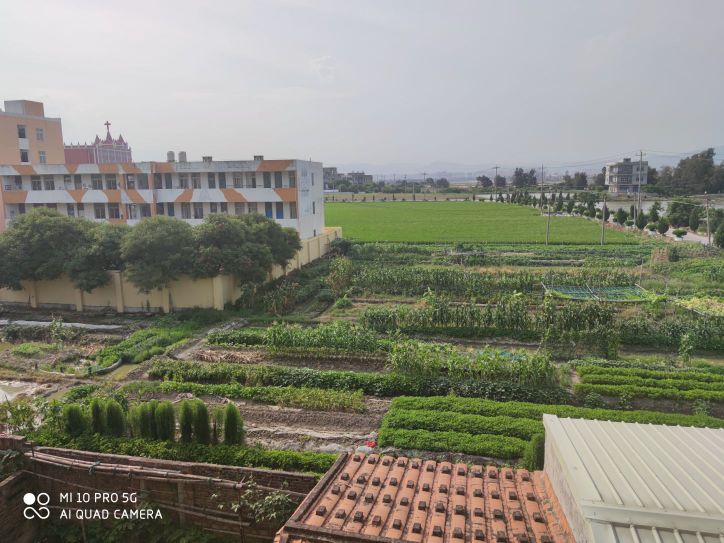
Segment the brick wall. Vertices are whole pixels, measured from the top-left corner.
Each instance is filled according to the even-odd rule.
[[[199,463],[181,462],[44,447],[31,448],[21,436],[0,436],[0,449],[12,449],[25,451],[25,469],[0,484],[0,540],[21,543],[33,540],[34,529],[22,517],[22,495],[26,492],[47,492],[51,497],[52,518],[58,518],[59,494],[70,492],[136,492],[141,500],[158,506],[163,511],[163,516],[183,526],[194,526],[214,533],[242,535],[271,541],[278,526],[265,523],[254,523],[247,510],[232,511],[231,504],[238,502],[244,487],[240,482],[253,479],[264,494],[276,488],[287,494],[296,506],[316,484],[315,477],[306,474]],[[29,539],[20,539],[20,534],[30,533]]]
[[[18,543],[29,543],[34,541],[37,526],[34,522],[25,519],[22,512],[24,508],[23,495],[27,492],[33,490],[33,484],[26,472],[17,472],[0,482],[0,541]]]

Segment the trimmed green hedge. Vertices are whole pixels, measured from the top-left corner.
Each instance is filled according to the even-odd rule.
[[[474,435],[457,432],[443,432],[420,430],[397,429],[382,427],[379,433],[378,440],[379,446],[442,452],[452,452],[505,459],[516,459],[522,457],[529,445],[527,441],[514,437],[485,434]]]
[[[278,450],[219,444],[215,445],[187,444],[129,438],[113,438],[96,434],[90,435],[86,434],[73,438],[63,433],[46,431],[35,433],[29,436],[38,445],[76,449],[88,451],[181,461],[198,462],[289,471],[306,472],[321,475],[329,469],[337,458],[335,454]]]
[[[367,395],[390,397],[402,395],[437,396],[452,393],[465,397],[480,397],[507,401],[512,400],[559,404],[572,402],[571,395],[559,387],[534,387],[499,381],[461,381],[445,377],[415,378],[394,373],[377,373],[346,371],[335,371],[263,365],[247,365],[223,363],[203,363],[183,361],[157,360],[152,365],[149,371],[150,378],[184,382],[211,383],[227,383],[236,382],[249,386],[292,386],[355,391],[361,390]]]
[[[506,416],[541,420],[544,414],[552,414],[561,417],[616,421],[637,423],[719,428],[724,428],[724,419],[701,415],[689,415],[637,410],[596,409],[566,405],[547,405],[519,402],[500,402],[476,398],[460,398],[448,396],[430,397],[419,397],[401,396],[392,401],[390,411],[399,410],[412,410],[441,411],[473,414],[485,416]]]
[[[284,387],[271,386],[247,387],[238,383],[220,384],[202,384],[186,382],[166,381],[162,382],[135,382],[125,385],[122,390],[126,392],[132,392],[142,395],[157,392],[164,393],[189,392],[197,396],[206,395],[217,395],[229,398],[241,398],[263,403],[288,407],[322,410],[346,410],[360,412],[366,411],[362,392],[288,386]]]
[[[409,410],[395,408],[389,410],[382,423],[383,428],[418,429],[432,431],[439,431],[460,432],[474,434],[487,434],[504,435],[528,440],[534,435],[544,431],[542,421],[508,416],[485,416],[444,411]]]
[[[596,393],[601,395],[614,397],[629,396],[633,398],[639,397],[657,399],[686,400],[705,400],[719,403],[724,401],[724,391],[704,390],[700,389],[688,390],[683,390],[676,388],[665,388],[657,386],[615,385],[601,384],[577,383],[573,388],[575,395],[581,397],[585,396],[590,393]]]
[[[668,370],[660,370],[640,368],[620,368],[602,367],[597,364],[591,365],[585,365],[577,366],[576,371],[581,376],[594,374],[599,375],[637,377],[647,379],[678,380],[686,380],[702,382],[716,382],[724,384],[724,375],[719,374],[704,370],[694,370],[690,369],[674,371]]]
[[[701,390],[724,391],[724,382],[705,382],[693,380],[677,379],[668,379],[646,378],[624,375],[590,373],[581,376],[581,382],[589,384],[626,385],[644,387],[661,387],[682,390]]]

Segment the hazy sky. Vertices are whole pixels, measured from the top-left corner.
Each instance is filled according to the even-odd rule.
[[[164,160],[166,150],[186,150],[192,160],[208,153],[219,159],[248,158],[252,156],[313,158],[331,164],[453,161],[464,164],[561,162],[606,157],[640,148],[680,152],[724,143],[724,0],[580,1],[356,1],[338,0],[196,1],[25,1],[4,3],[0,12],[0,99],[26,98],[44,101],[47,114],[62,116],[65,141],[91,140],[106,120],[133,145],[135,160]]]

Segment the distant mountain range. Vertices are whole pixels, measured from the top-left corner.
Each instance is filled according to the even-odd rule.
[[[406,175],[409,180],[420,179],[424,173],[426,177],[432,177],[436,178],[445,177],[451,181],[470,180],[480,175],[486,175],[492,178],[496,164],[492,162],[484,163],[469,164],[441,161],[434,161],[425,164],[421,163],[403,162],[382,164],[364,163],[326,164],[336,166],[340,172],[363,171],[368,174],[374,175],[376,180],[394,181],[392,179],[403,179]],[[681,155],[661,154],[650,152],[645,154],[645,158],[652,167],[675,166],[682,157]],[[607,161],[582,166],[570,166],[566,167],[546,168],[547,174],[555,174],[562,175],[566,172],[584,171],[588,173],[598,173]],[[499,165],[499,174],[505,176],[511,175],[517,166],[513,165]],[[724,161],[724,146],[714,146],[717,162]],[[631,155],[632,161],[637,158]],[[524,165],[520,167],[532,167]]]

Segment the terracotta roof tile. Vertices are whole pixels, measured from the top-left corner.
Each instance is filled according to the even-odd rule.
[[[543,505],[549,501],[542,484],[542,480],[525,470],[427,460],[356,453],[347,455],[320,482],[280,532],[282,541],[310,543],[321,541],[367,542],[396,540],[413,542],[454,543],[507,541],[517,543],[548,541],[557,543],[572,541],[561,528],[558,520],[550,518],[556,512]]]

